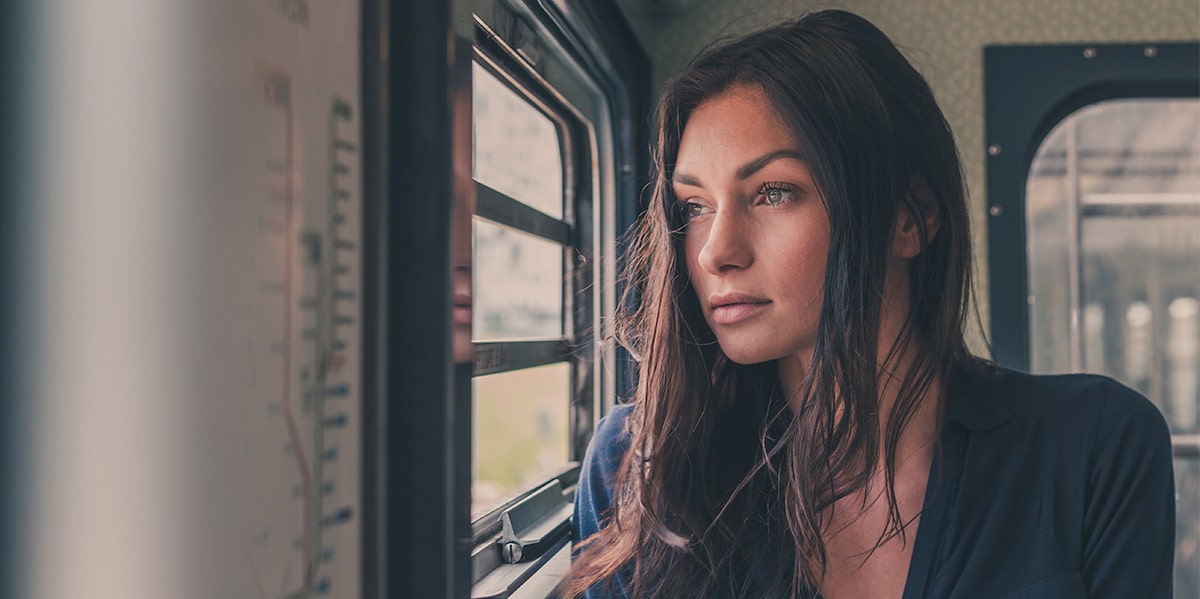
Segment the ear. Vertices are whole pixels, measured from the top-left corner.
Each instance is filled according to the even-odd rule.
[[[931,188],[923,177],[915,176],[910,181],[908,193],[896,214],[892,242],[892,254],[899,258],[912,258],[919,254],[927,244],[931,242],[937,233],[940,222],[938,204]]]

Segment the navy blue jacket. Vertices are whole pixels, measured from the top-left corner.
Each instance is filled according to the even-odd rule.
[[[1110,379],[1091,375],[1034,376],[1005,370],[998,379],[956,375],[948,391],[946,415],[932,469],[903,597],[1026,598],[1170,598],[1172,585],[1175,518],[1174,482],[1169,431],[1158,409],[1139,394]],[[620,405],[602,420],[582,465],[573,521],[575,540],[587,538],[606,525],[616,473],[630,443],[624,424],[633,406]],[[595,589],[586,595],[590,599],[609,596]],[[618,595],[626,583],[617,577]]]

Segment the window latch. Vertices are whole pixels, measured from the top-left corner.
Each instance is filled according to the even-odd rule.
[[[568,534],[572,505],[565,499],[560,481],[555,478],[501,514],[502,533],[499,542],[502,559],[508,563],[517,563],[534,559],[540,556]]]

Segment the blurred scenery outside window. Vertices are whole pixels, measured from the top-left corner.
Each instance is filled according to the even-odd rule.
[[[563,182],[562,153],[557,128],[553,121],[479,65],[475,64],[473,70],[474,179],[555,218],[563,218]]]
[[[474,425],[473,513],[477,514],[497,505],[514,493],[532,486],[563,467],[568,461],[568,399],[570,390],[570,366],[563,362],[550,365],[475,378],[472,385]]]

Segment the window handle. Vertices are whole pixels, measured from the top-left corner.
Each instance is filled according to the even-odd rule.
[[[555,478],[501,514],[502,533],[499,542],[502,559],[508,563],[517,563],[534,559],[540,556],[568,534],[572,505],[565,499],[560,481]]]

